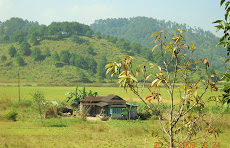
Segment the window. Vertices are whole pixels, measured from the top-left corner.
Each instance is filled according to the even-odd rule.
[[[123,113],[123,109],[121,108],[109,108],[109,114],[119,114]]]

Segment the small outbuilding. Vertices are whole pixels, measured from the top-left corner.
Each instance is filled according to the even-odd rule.
[[[132,105],[131,110],[126,110],[129,109],[130,109],[131,104],[125,102],[128,102],[116,95],[111,94],[105,97],[85,97],[81,100],[80,101],[80,112],[82,112],[85,110],[87,110],[87,115],[92,116],[101,115],[105,115],[110,117],[113,119],[122,119],[122,118],[126,119],[127,117],[126,112],[128,112],[130,111],[130,118],[133,119],[137,117],[137,105]]]

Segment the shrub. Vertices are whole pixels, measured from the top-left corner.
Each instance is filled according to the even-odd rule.
[[[4,116],[9,120],[16,121],[16,119],[18,114],[15,110],[11,110]]]
[[[141,120],[145,120],[149,119],[152,115],[150,111],[149,111],[147,107],[142,105],[143,106],[139,106],[137,110],[137,115]]]
[[[106,116],[104,116],[99,119],[102,121],[107,121],[108,119],[108,117]]]

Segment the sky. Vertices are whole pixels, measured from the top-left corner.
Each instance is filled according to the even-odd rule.
[[[52,21],[75,21],[89,25],[93,23],[96,19],[117,18],[127,18],[139,16],[151,17],[156,19],[170,21],[189,25],[191,27],[199,27],[205,30],[210,31],[216,35],[221,35],[216,33],[214,25],[212,22],[219,19],[224,19],[224,7],[220,7],[220,0],[0,0],[0,21],[5,21],[13,17],[18,17],[32,21],[37,21],[41,24],[49,25]]]

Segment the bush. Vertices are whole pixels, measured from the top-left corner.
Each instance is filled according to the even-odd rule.
[[[137,110],[137,117],[138,117],[142,120],[146,120],[150,118],[152,115],[150,111],[148,110],[147,106],[140,105]]]
[[[108,119],[108,117],[106,116],[104,116],[99,119],[102,121],[107,121]]]
[[[16,119],[18,114],[15,110],[11,110],[4,116],[9,120],[16,121]]]

